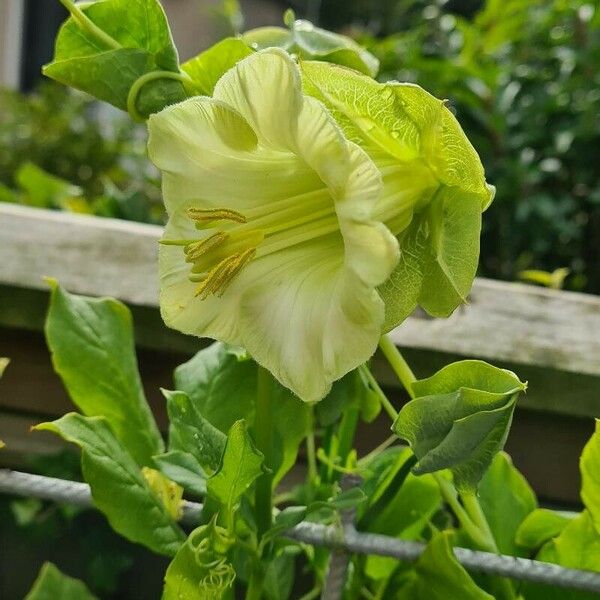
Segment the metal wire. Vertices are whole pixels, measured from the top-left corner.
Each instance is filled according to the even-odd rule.
[[[600,594],[600,573],[565,568],[557,565],[527,559],[460,548],[455,548],[454,553],[457,559],[466,569],[520,580]],[[415,562],[421,555],[426,547],[424,543],[405,541],[381,535],[358,532],[351,526],[346,526],[342,533],[339,528],[306,522],[298,525],[283,535],[304,543],[357,553],[392,557],[407,562]],[[63,480],[4,469],[0,469],[0,493],[30,497],[34,497],[86,507],[94,507],[89,485],[83,483]],[[193,524],[198,522],[202,508],[201,504],[185,501],[183,507],[183,522]]]

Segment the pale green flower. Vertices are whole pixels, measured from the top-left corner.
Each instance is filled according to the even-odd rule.
[[[384,305],[377,289],[388,277],[398,261],[398,242],[381,221],[394,219],[395,209],[374,219],[372,213],[381,193],[381,175],[363,150],[346,139],[322,103],[302,94],[298,67],[283,50],[269,49],[249,56],[224,75],[216,85],[213,97],[194,97],[150,117],[149,155],[163,173],[163,196],[169,216],[160,253],[160,306],[166,324],[181,331],[244,346],[258,363],[269,369],[278,380],[306,401],[320,400],[328,391],[332,382],[370,358],[377,345],[384,317]]]
[[[478,264],[482,213],[492,201],[494,189],[486,183],[483,167],[476,152],[445,103],[416,85],[396,82],[379,83],[350,69],[315,61],[304,61],[301,66],[305,91],[325,104],[348,138],[365,150],[382,174],[383,190],[381,198],[372,214],[375,219],[380,219],[397,235],[400,246],[400,259],[393,273],[378,290],[386,305],[385,331],[402,322],[419,305],[436,318],[448,316],[459,304],[466,301]]]

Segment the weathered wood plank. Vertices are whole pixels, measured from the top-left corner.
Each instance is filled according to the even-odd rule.
[[[431,319],[419,314],[414,315],[392,333],[393,340],[401,346],[507,362],[598,376],[600,372],[600,298],[582,294],[551,290],[520,284],[480,279],[475,283],[469,304],[460,308],[448,319]],[[39,290],[45,289],[44,276],[54,276],[71,291],[92,295],[113,295],[135,306],[154,307],[157,302],[156,256],[161,228],[142,224],[48,211],[0,203],[0,285]]]

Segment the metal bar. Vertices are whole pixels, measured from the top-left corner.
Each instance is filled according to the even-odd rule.
[[[457,559],[466,569],[557,587],[600,593],[600,573],[566,568],[554,564],[511,556],[501,555],[455,547],[454,552]],[[285,536],[304,543],[357,553],[392,557],[407,562],[415,562],[422,554],[426,545],[419,542],[405,541],[377,534],[358,532],[351,526],[346,526],[342,536],[339,528],[314,523],[304,522],[286,532]],[[87,507],[93,507],[93,501],[89,486],[85,483],[69,481],[3,469],[0,469],[0,493],[39,498]],[[189,524],[197,523],[202,509],[201,504],[184,501],[182,521]]]

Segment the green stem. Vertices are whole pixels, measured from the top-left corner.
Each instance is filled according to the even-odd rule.
[[[315,436],[314,432],[315,426],[314,408],[311,405],[310,410],[310,416],[309,431],[306,438],[307,461],[308,467],[308,478],[309,484],[316,484],[318,477],[316,453]]]
[[[387,335],[383,335],[380,340],[379,346],[387,360],[411,398],[416,397],[412,389],[412,385],[417,379],[399,350]]]
[[[258,366],[258,378],[255,428],[256,443],[257,447],[264,455],[265,466],[272,470],[273,462],[273,442],[272,381],[270,373],[265,368]],[[270,529],[272,522],[272,471],[261,475],[256,482],[255,497],[255,509],[259,538]]]
[[[459,502],[457,493],[452,483],[444,478],[438,473],[432,473],[432,474],[438,485],[443,498],[452,510],[463,528],[475,544],[483,550],[494,552],[494,548],[490,546],[489,541],[484,534],[473,521]]]
[[[262,574],[256,567],[252,572],[248,586],[246,591],[245,600],[259,600],[262,598],[263,578]]]
[[[367,365],[365,364],[360,367],[361,371],[367,379],[371,387],[377,394],[384,409],[394,422],[398,416],[398,413],[381,388]]]
[[[499,550],[485,514],[475,493],[467,493],[463,492],[460,496],[467,512],[472,520],[484,535],[492,552],[499,554]],[[496,577],[495,580],[498,584],[500,597],[504,600],[514,600],[516,596],[513,584],[508,578]]]
[[[149,83],[161,79],[170,79],[178,81],[184,84],[190,79],[186,74],[179,72],[157,70],[146,73],[138,78],[132,85],[128,93],[127,100],[127,111],[134,121],[143,122],[146,118],[137,110],[137,99],[142,88]]]
[[[478,528],[484,533],[493,552],[498,552],[498,548],[486,517],[475,493],[463,493],[460,494],[463,504],[468,515]]]
[[[89,19],[82,9],[72,0],[60,0],[63,5],[69,12],[74,21],[91,36],[95,38],[104,45],[112,49],[119,49],[123,46]]]
[[[366,466],[367,464],[394,443],[398,441],[398,437],[394,433],[367,454],[359,459],[357,465],[360,467]]]

